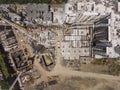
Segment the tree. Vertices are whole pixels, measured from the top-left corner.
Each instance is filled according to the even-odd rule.
[[[0,68],[2,71],[6,79],[9,77],[9,73],[6,65],[4,60],[5,56],[1,54],[0,55]]]

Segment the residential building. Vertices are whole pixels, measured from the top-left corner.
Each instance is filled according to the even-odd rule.
[[[106,15],[106,16],[99,19],[94,22],[93,37],[93,55],[99,55],[104,57],[108,57],[107,52],[107,47],[111,47],[112,45],[112,44],[109,40],[109,36],[110,38],[109,33],[109,27],[110,23],[109,25],[110,21],[110,15]]]

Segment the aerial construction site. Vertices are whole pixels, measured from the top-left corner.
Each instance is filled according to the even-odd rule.
[[[15,0],[11,1],[5,2],[0,1],[0,90],[120,90],[120,26],[119,28],[120,20],[120,0],[59,0],[44,0],[46,1],[39,0],[33,1]]]

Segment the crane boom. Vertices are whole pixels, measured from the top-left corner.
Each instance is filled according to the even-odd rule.
[[[10,90],[12,90],[18,80],[22,73],[23,72],[20,72],[15,80],[9,89]]]
[[[15,23],[8,20],[1,16],[0,15],[0,19],[6,22],[15,28],[16,28],[22,33],[26,35],[29,39],[36,40],[36,39],[27,33],[25,28]]]

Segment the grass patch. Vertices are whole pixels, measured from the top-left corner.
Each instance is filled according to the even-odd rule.
[[[6,80],[9,76],[10,76],[6,65],[4,60],[5,58],[5,56],[4,55],[0,53],[0,71],[1,69],[5,77]]]
[[[92,64],[99,65],[103,65],[104,67],[104,65],[108,66],[108,73],[112,75],[118,75],[116,76],[120,75],[120,64],[119,60],[115,59],[111,59],[106,58],[102,59],[97,59],[93,60]]]
[[[2,71],[4,78],[4,80],[2,81],[0,81],[0,85],[2,89],[3,90],[9,90],[10,84],[11,86],[16,76],[12,77],[11,78],[11,74],[15,73],[14,72],[12,68],[10,66],[8,62],[9,62],[8,58],[6,57],[7,55],[6,51],[5,53],[4,51],[0,45],[0,70]]]

